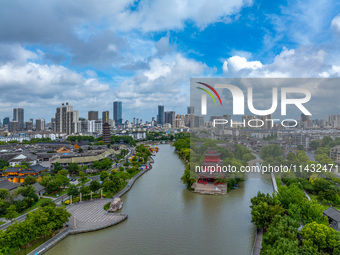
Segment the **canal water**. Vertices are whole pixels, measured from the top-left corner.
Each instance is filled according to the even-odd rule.
[[[270,179],[249,177],[234,190],[223,196],[199,195],[187,190],[180,180],[184,170],[184,164],[178,157],[171,145],[165,144],[159,146],[160,150],[154,158],[155,162],[152,170],[140,177],[129,192],[122,197],[124,204],[122,212],[129,215],[127,220],[115,226],[100,231],[83,234],[69,236],[51,249],[46,254],[50,255],[65,254],[71,255],[116,254],[145,254],[150,255],[171,254],[214,254],[247,255],[251,253],[255,235],[255,229],[251,222],[250,207],[250,198],[256,195],[258,191],[272,193],[273,189]]]

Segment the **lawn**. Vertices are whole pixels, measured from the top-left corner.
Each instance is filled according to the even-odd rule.
[[[57,196],[57,194],[49,194],[45,193],[44,196],[47,196],[52,198],[56,198]],[[59,194],[59,196],[61,196],[67,193],[67,192],[65,189],[63,192],[62,190]]]
[[[324,210],[328,209],[330,206],[330,204],[324,201],[319,199],[317,195],[309,194],[308,192],[308,194],[312,200],[316,200],[322,207],[323,205]],[[339,210],[340,210],[340,206],[332,206],[335,208]]]
[[[39,201],[32,206],[28,208],[27,207],[24,211],[19,214],[19,216],[24,214],[40,206],[42,202],[47,201],[52,199],[48,198],[41,198],[43,199],[39,199]]]
[[[5,222],[0,221],[0,225],[4,224]]]

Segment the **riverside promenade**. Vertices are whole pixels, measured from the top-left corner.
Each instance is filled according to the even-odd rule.
[[[140,172],[132,178],[129,181],[125,188],[118,193],[112,198],[103,198],[95,200],[90,201],[86,201],[75,204],[70,205],[66,208],[72,215],[68,223],[67,222],[68,227],[66,227],[53,237],[43,244],[28,254],[31,255],[42,254],[52,247],[65,238],[69,235],[89,232],[103,229],[117,224],[127,219],[128,215],[124,214],[114,213],[109,213],[104,210],[104,205],[108,203],[113,201],[114,198],[119,198],[131,189],[136,180],[142,175],[148,171],[152,169],[153,158],[150,157],[150,161],[148,164],[148,169],[144,170]]]
[[[251,251],[251,255],[260,255],[262,249],[262,245],[263,229],[257,229],[256,231],[256,235],[254,243],[252,253]],[[278,189],[274,173],[271,172],[270,174],[271,180],[273,187],[274,192],[277,193],[278,191]]]

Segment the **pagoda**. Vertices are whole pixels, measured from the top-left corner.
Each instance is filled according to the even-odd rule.
[[[221,168],[223,162],[220,158],[220,153],[210,150],[210,151],[204,154],[204,159],[202,165],[201,170],[205,170],[198,173],[199,178],[197,182],[205,184],[210,183],[215,184],[216,177],[217,178],[224,178],[225,174],[217,169],[216,168],[214,172],[210,172],[209,166],[210,167],[215,167],[220,166]]]

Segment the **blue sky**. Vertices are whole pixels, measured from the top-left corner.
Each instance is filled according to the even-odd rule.
[[[185,113],[189,100],[190,77],[269,77],[273,78],[288,77],[338,77],[340,73],[339,42],[340,36],[340,3],[336,1],[266,1],[236,0],[232,1],[216,0],[184,0],[180,1],[150,0],[133,1],[129,0],[104,0],[96,1],[82,0],[20,1],[3,1],[0,13],[0,117],[12,116],[12,107],[25,107],[25,120],[31,118],[45,118],[48,122],[55,113],[55,109],[64,102],[69,102],[85,118],[88,110],[109,111],[112,118],[112,101],[119,100],[123,102],[123,119],[138,117],[148,121],[157,114],[157,104],[165,104],[165,110],[174,110],[180,113]]]

